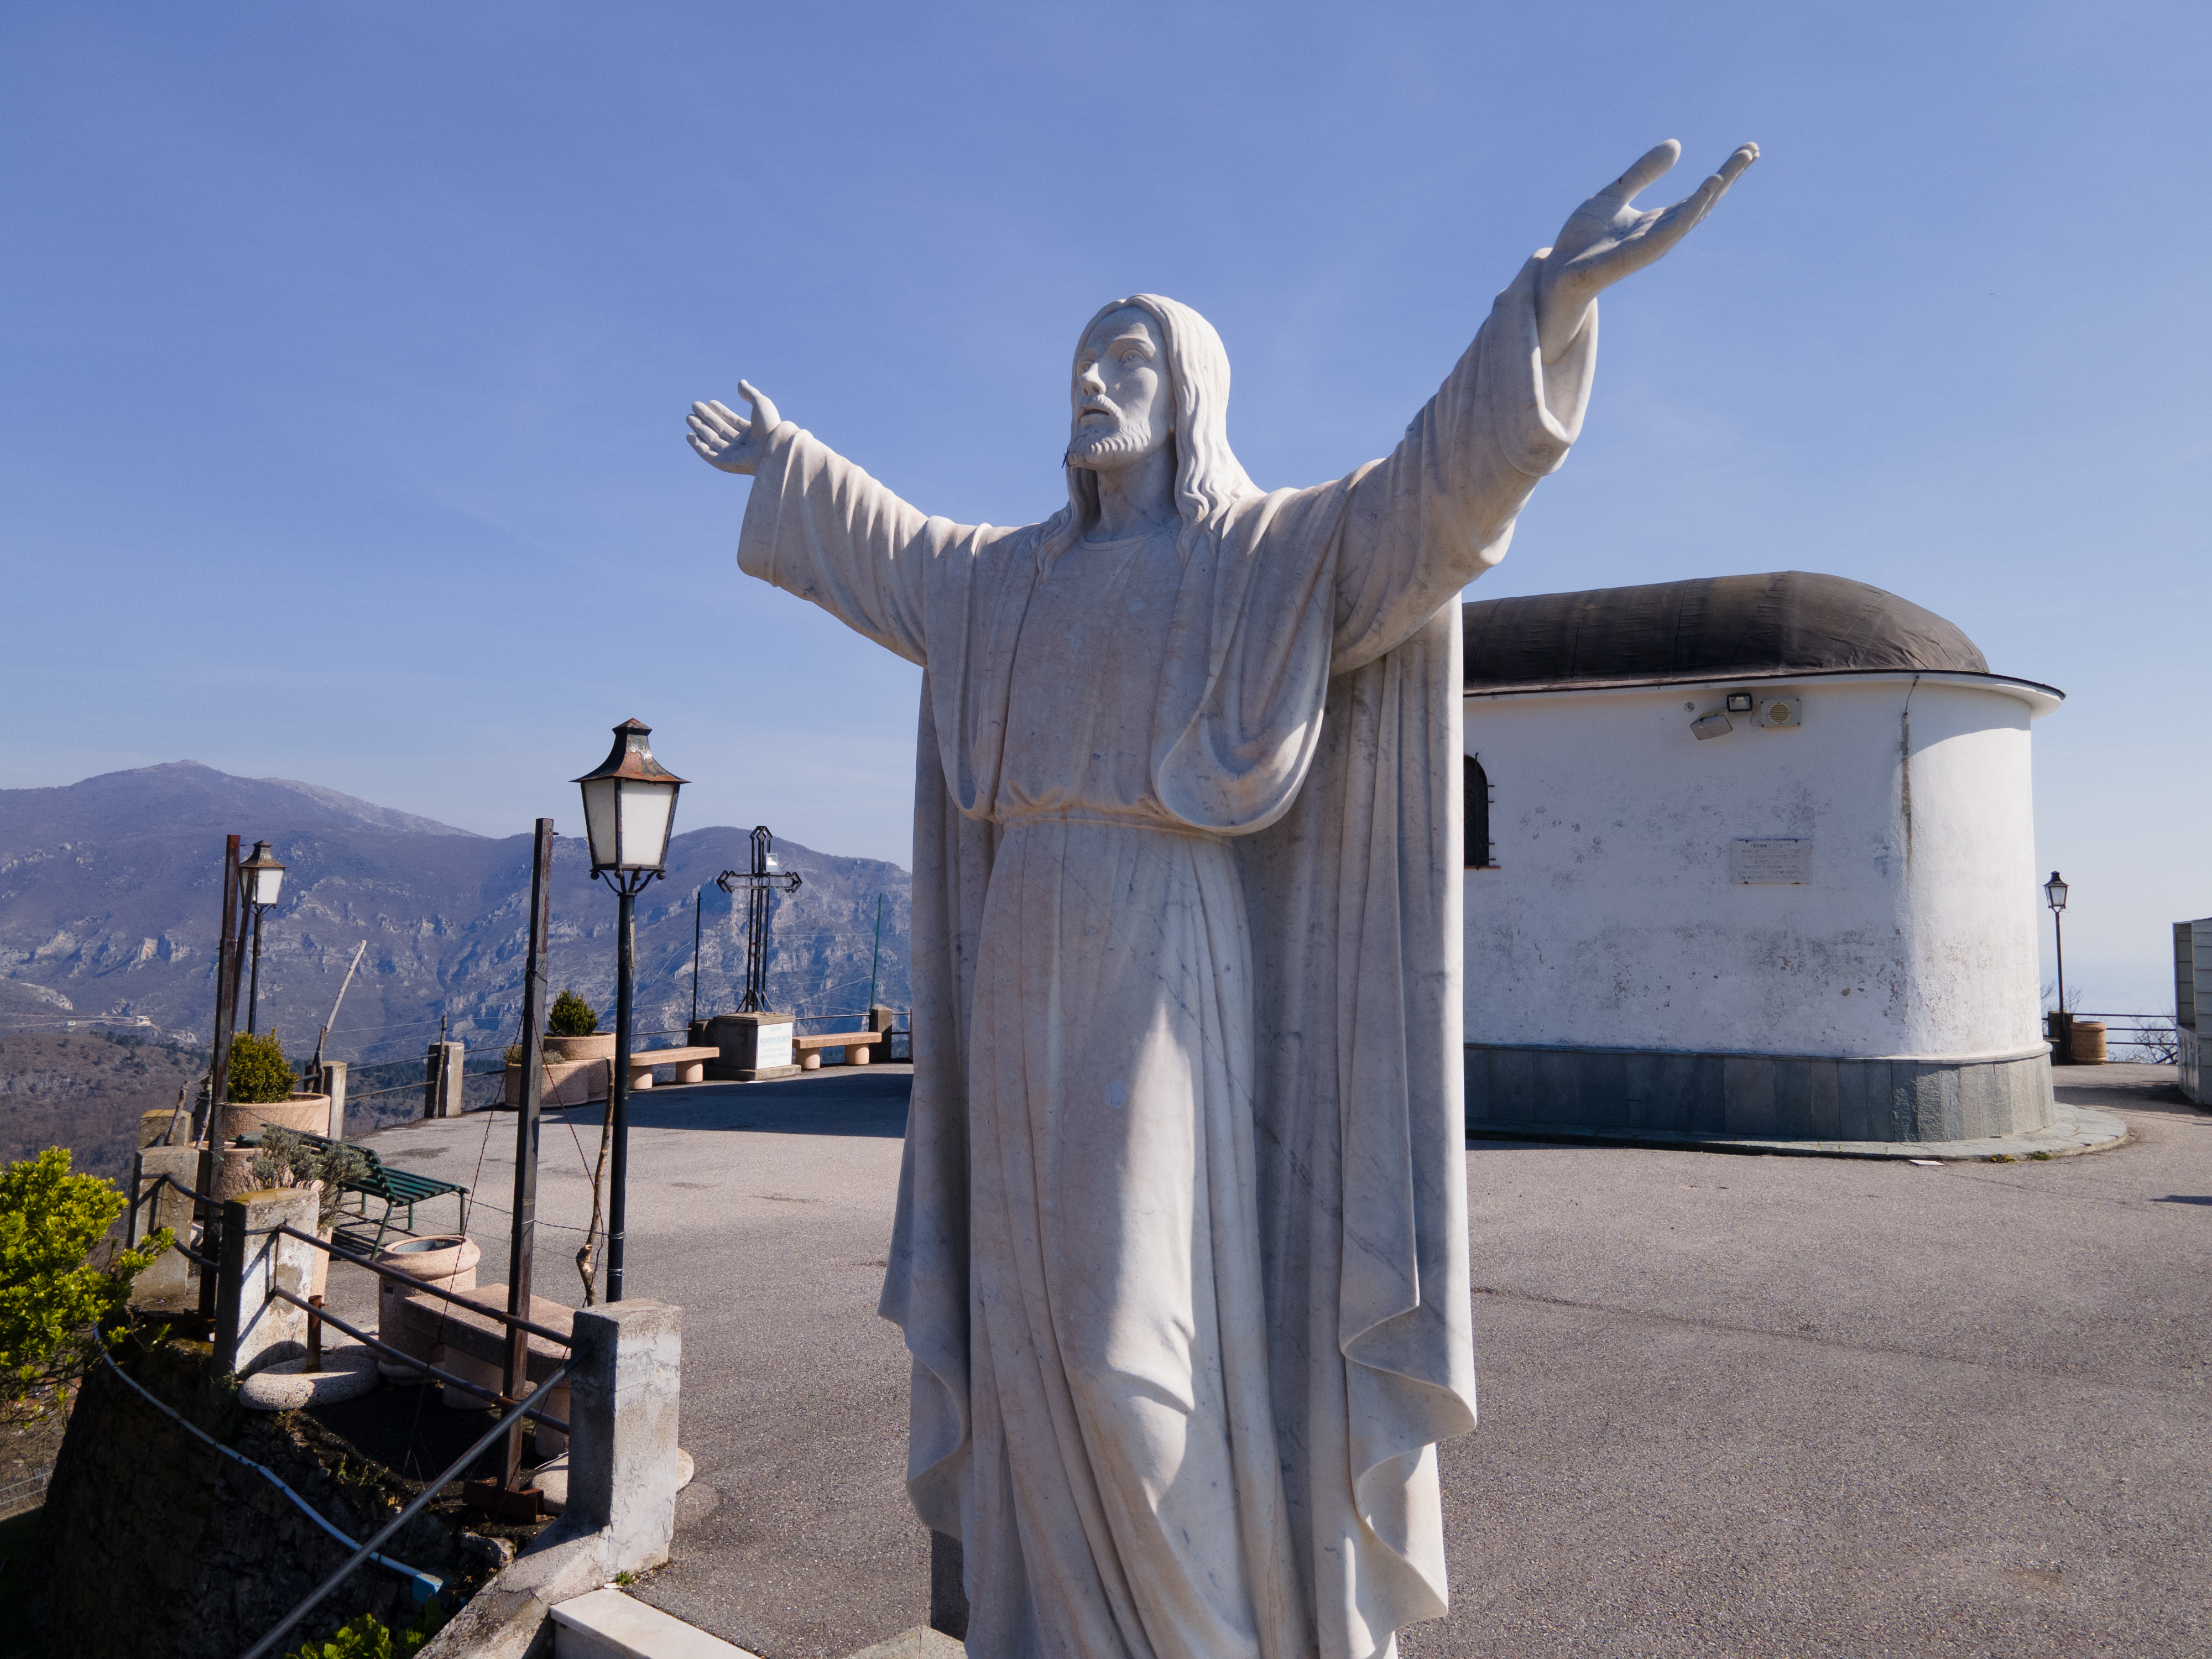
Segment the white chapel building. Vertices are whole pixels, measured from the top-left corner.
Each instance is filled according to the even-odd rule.
[[[2029,726],[2062,701],[2050,686],[1991,673],[1982,653],[1954,623],[1882,590],[1835,576],[1784,571],[1465,605],[1466,1027],[1468,1126],[1882,1141],[1977,1138],[2047,1126],[2053,1098],[2041,1023]]]

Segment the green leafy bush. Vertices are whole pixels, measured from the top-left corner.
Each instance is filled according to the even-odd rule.
[[[53,1146],[0,1170],[0,1397],[11,1407],[22,1408],[74,1379],[90,1354],[86,1341],[91,1329],[112,1319],[125,1306],[131,1280],[174,1242],[169,1229],[160,1229],[136,1250],[115,1250],[105,1268],[92,1266],[88,1257],[125,1208],[125,1196],[105,1179],[71,1173],[70,1150]]]
[[[329,1642],[311,1642],[295,1650],[286,1659],[412,1659],[446,1620],[438,1600],[434,1597],[413,1622],[396,1632],[387,1629],[373,1613],[364,1613],[339,1628]]]
[[[562,989],[556,997],[549,1016],[546,1034],[554,1036],[581,1036],[595,1034],[599,1023],[599,1013],[571,990]]]
[[[240,1035],[233,1040],[227,1082],[227,1100],[238,1103],[267,1103],[286,1101],[296,1087],[296,1079],[285,1059],[278,1034],[273,1030],[264,1036]]]
[[[330,1227],[337,1212],[343,1182],[366,1174],[368,1162],[361,1149],[342,1142],[321,1146],[293,1131],[272,1125],[260,1132],[258,1147],[251,1163],[251,1176],[263,1188],[307,1187],[319,1181],[318,1227]]]

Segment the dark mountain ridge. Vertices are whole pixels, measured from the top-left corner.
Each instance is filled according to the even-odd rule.
[[[528,899],[530,836],[483,837],[307,783],[237,778],[187,762],[98,776],[64,787],[0,792],[0,1030],[53,1027],[66,1018],[140,1023],[162,1038],[204,1043],[212,1018],[224,834],[267,839],[289,868],[281,901],[264,920],[258,1023],[278,1030],[295,1058],[307,1055],[359,944],[368,942],[329,1046],[332,1057],[369,1061],[420,1053],[445,1017],[452,1036],[476,1048],[517,1036]],[[777,904],[768,972],[771,1001],[809,1015],[858,1011],[866,1003],[882,898],[877,1001],[907,1006],[911,881],[907,871],[884,861],[840,857],[781,842],[778,856],[805,884]],[[702,888],[697,1004],[702,1014],[732,1006],[745,945],[714,876],[750,862],[749,831],[714,826],[673,837],[667,876],[639,897],[637,1025],[641,1032],[681,1028],[691,1012],[695,894]],[[574,988],[612,1022],[615,905],[611,893],[592,882],[580,838],[556,843],[550,944],[553,983]]]

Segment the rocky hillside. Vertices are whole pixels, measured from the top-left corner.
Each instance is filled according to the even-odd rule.
[[[17,1031],[0,1033],[0,1163],[12,1162],[55,1145],[69,1146],[76,1170],[118,1180],[127,1176],[142,1114],[174,1108],[180,1090],[196,1086],[207,1061],[204,1052],[146,1041],[132,1035],[93,1031]]]
[[[368,945],[330,1042],[330,1055],[361,1063],[418,1055],[447,1019],[452,1036],[476,1050],[513,1041],[519,1018],[529,881],[529,837],[483,838],[306,783],[235,778],[191,763],[173,763],[51,789],[0,791],[0,1032],[52,1028],[66,1019],[132,1022],[143,1035],[204,1045],[211,1026],[224,833],[267,839],[289,868],[281,902],[265,919],[259,1024],[278,1030],[295,1061],[309,1055],[358,945]],[[809,1015],[859,1011],[867,996],[879,897],[883,916],[878,1000],[907,1006],[911,878],[891,863],[834,856],[786,842],[777,853],[805,885],[777,905],[768,987],[775,1005]],[[690,1015],[695,915],[700,922],[698,1006],[703,1014],[733,1006],[745,947],[714,875],[750,861],[747,830],[708,827],[674,837],[668,877],[639,898],[639,1030],[680,1029]],[[612,1020],[615,898],[591,878],[581,840],[562,839],[556,851],[550,963],[556,986],[573,987]]]

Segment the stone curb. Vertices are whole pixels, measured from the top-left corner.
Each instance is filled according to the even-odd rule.
[[[1470,1148],[1483,1140],[1546,1141],[1567,1145],[1627,1146],[1645,1149],[1875,1160],[1960,1162],[2058,1158],[2110,1149],[2125,1143],[2130,1133],[2123,1120],[2096,1109],[2057,1103],[2053,1122],[2048,1128],[2014,1135],[1966,1140],[1920,1142],[1824,1141],[1723,1136],[1691,1132],[1487,1121],[1468,1130],[1466,1139]]]

